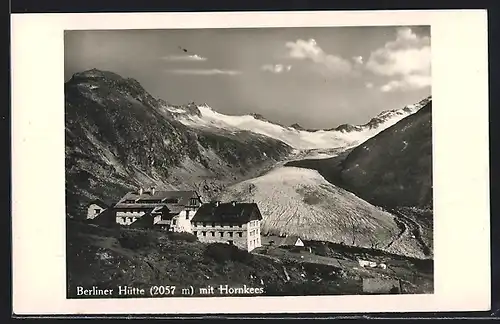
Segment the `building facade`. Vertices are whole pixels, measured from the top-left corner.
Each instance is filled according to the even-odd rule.
[[[117,224],[124,226],[140,227],[141,228],[154,227],[169,231],[190,231],[190,220],[202,203],[200,196],[194,191],[162,191],[151,188],[147,190],[140,189],[136,191],[129,192],[107,210],[112,210],[112,216]],[[88,214],[90,215],[101,207],[94,202],[89,207]]]
[[[241,203],[233,202],[229,203],[213,202],[211,203],[203,204],[197,211],[191,221],[192,233],[198,237],[199,241],[209,243],[219,242],[233,244],[240,248],[250,251],[258,247],[262,246],[261,239],[261,226],[262,216],[256,203]]]
[[[87,213],[87,219],[94,219],[99,216],[102,212],[106,210],[109,206],[108,204],[100,200],[93,200],[89,205]]]

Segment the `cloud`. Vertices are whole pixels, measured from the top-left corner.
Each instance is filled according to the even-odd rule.
[[[339,56],[325,53],[318,45],[314,39],[305,40],[299,39],[294,42],[287,42],[286,46],[289,50],[288,54],[290,58],[296,59],[313,61],[314,63],[323,65],[331,72],[338,74],[349,74],[352,70],[352,66],[350,61],[346,60]]]
[[[279,74],[278,73],[286,72],[290,71],[292,67],[291,65],[275,64],[276,65],[270,64],[266,64],[261,67],[261,70],[268,72]]]
[[[213,75],[226,75],[233,76],[241,74],[241,71],[231,70],[209,69],[178,69],[174,70],[167,70],[168,73],[176,74],[181,75],[206,75],[204,76]]]
[[[196,55],[175,55],[165,56],[161,58],[168,61],[205,61],[208,59],[200,56],[195,54]]]
[[[381,91],[386,92],[401,90],[410,90],[423,88],[431,85],[431,58],[430,37],[426,36],[419,36],[412,31],[411,28],[405,27],[397,30],[396,39],[387,43],[382,47],[371,52],[368,60],[365,65],[368,70],[377,75],[394,78],[381,87]]]
[[[361,56],[356,56],[352,58],[355,63],[358,64],[363,64],[363,57]]]
[[[429,76],[414,75],[410,75],[400,80],[393,80],[381,86],[380,91],[385,92],[404,91],[423,88],[431,85],[431,77]]]
[[[369,89],[373,88],[374,85],[372,84],[374,83],[368,82],[366,84],[365,82],[365,87]]]

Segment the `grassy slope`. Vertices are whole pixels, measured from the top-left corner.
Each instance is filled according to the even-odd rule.
[[[345,267],[301,261],[286,252],[278,258],[272,256],[272,251],[267,255],[251,254],[241,250],[231,250],[230,246],[225,244],[205,244],[191,240],[192,236],[152,231],[118,228],[106,228],[68,219],[67,224],[68,244],[67,248],[68,282],[68,297],[75,297],[76,286],[107,288],[116,288],[119,284],[148,289],[152,285],[175,285],[180,289],[188,286],[201,287],[222,285],[263,287],[266,295],[310,295],[333,294],[362,294],[362,277],[386,277],[403,279],[408,293],[432,292],[432,275],[426,270],[422,273],[422,266],[416,261],[403,260],[389,270],[373,269],[357,271],[350,265]],[[311,242],[318,254],[327,255],[338,249],[333,245],[325,246],[318,242]],[[355,252],[365,256],[373,251],[358,250],[344,251],[343,258],[354,260]],[[397,258],[380,251],[386,257]]]

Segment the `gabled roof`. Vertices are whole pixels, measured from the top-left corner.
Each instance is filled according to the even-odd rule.
[[[280,244],[282,246],[294,246],[296,243],[300,238],[300,237],[293,235],[292,236],[288,236],[283,239]]]
[[[119,204],[127,200],[160,200],[162,201],[168,199],[179,199],[178,205],[188,205],[190,198],[200,198],[196,191],[169,191],[155,190],[154,195],[150,190],[146,190],[141,194],[139,196],[139,192],[135,191],[128,192],[125,196],[120,199]]]
[[[243,224],[253,220],[261,220],[262,216],[256,203],[219,203],[218,205],[215,203],[207,203],[202,205],[195,214],[191,221],[194,222],[198,221],[213,222],[226,222]]]
[[[99,199],[94,199],[89,202],[89,206],[91,204],[95,204],[104,208],[108,208],[113,205],[111,202],[109,202]]]

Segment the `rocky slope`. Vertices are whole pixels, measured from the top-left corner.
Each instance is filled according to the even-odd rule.
[[[75,74],[65,85],[65,125],[67,212],[70,217],[83,217],[88,200],[96,198],[115,200],[133,187],[154,185],[170,189],[195,189],[208,198],[227,184],[250,177],[289,155],[292,148],[280,141],[247,131],[232,132],[221,130],[215,132],[186,126],[176,120],[176,113],[195,115],[200,112],[195,104],[173,107],[151,96],[136,80],[125,78],[111,72],[94,69]]]

